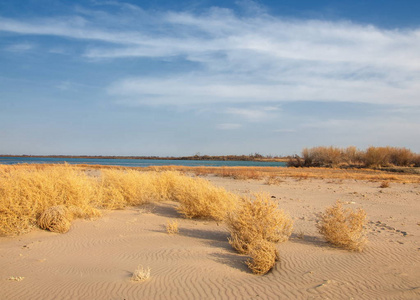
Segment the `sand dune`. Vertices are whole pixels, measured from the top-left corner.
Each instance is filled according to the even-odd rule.
[[[76,220],[67,234],[59,234],[38,230],[22,236],[11,238],[0,238],[0,299],[288,299],[420,299],[420,186],[416,184],[391,184],[390,188],[380,189],[378,183],[361,181],[301,180],[287,179],[278,186],[267,186],[261,181],[243,181],[214,177],[207,177],[215,184],[240,194],[263,191],[270,193],[278,202],[280,207],[289,212],[295,222],[293,235],[288,242],[278,245],[281,257],[274,269],[265,276],[254,276],[244,263],[247,258],[233,251],[227,240],[228,232],[222,222],[182,219],[175,209],[176,203],[168,202],[132,208],[127,210],[106,212],[105,216],[95,221]],[[334,203],[338,199],[344,201],[349,207],[363,207],[368,215],[368,244],[361,254],[333,248],[325,242],[315,228],[315,213]],[[130,281],[133,272],[139,264],[151,268],[151,277],[143,282]],[[177,218],[179,225],[179,234],[169,235],[165,230],[166,221]]]

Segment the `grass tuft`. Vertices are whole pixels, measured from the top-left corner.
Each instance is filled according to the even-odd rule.
[[[266,179],[265,184],[268,185],[280,185],[283,181],[282,179],[278,177],[274,174],[270,174]]]
[[[337,201],[333,206],[327,208],[324,213],[321,213],[318,220],[317,227],[326,240],[337,247],[353,251],[362,251],[367,240],[365,233],[364,226],[366,222],[366,214],[364,210],[359,208],[358,212],[348,208],[344,210],[341,202]]]
[[[390,185],[389,181],[383,181],[380,185],[379,187],[382,188],[386,188],[390,187]]]
[[[150,278],[151,272],[151,271],[150,267],[145,268],[142,266],[138,266],[136,270],[133,273],[131,279],[132,281],[141,282],[146,280]]]
[[[168,221],[166,225],[166,230],[168,234],[178,234],[179,231],[178,226],[178,221],[174,220],[172,221]]]

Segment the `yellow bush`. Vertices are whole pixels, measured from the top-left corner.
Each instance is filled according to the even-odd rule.
[[[239,253],[248,253],[250,245],[256,241],[263,240],[275,243],[287,241],[291,234],[293,225],[291,218],[278,208],[278,204],[270,199],[269,194],[254,194],[255,199],[247,198],[243,198],[238,208],[227,215],[227,225],[231,235],[229,242]]]
[[[148,193],[150,193],[151,178],[145,174],[137,171],[129,170],[102,170],[99,183],[100,184],[101,198],[98,203],[101,207],[109,209],[121,209],[129,205],[139,205],[145,203],[149,200]]]
[[[37,225],[42,229],[45,229],[54,232],[61,233],[65,233],[70,229],[72,217],[72,213],[63,205],[54,206],[47,209],[40,215],[37,221]]]
[[[380,185],[379,187],[382,188],[386,188],[390,187],[390,182],[388,181],[383,181]]]
[[[338,200],[335,205],[327,208],[325,212],[321,214],[318,222],[317,227],[326,240],[335,246],[354,251],[362,251],[367,240],[365,234],[364,225],[366,221],[366,214],[364,210],[360,209],[356,212],[349,208],[343,209],[342,205]]]
[[[226,214],[235,204],[236,196],[221,188],[217,188],[205,180],[192,178],[173,171],[158,172],[154,171],[142,172],[131,170],[122,170],[104,169],[94,173],[90,176],[82,169],[68,165],[54,165],[50,166],[38,165],[28,165],[7,167],[0,165],[0,236],[21,234],[28,231],[37,224],[37,219],[51,207],[62,206],[68,211],[69,219],[87,217],[96,217],[100,215],[98,208],[121,209],[128,205],[138,205],[152,201],[158,201],[163,199],[180,201],[179,211],[187,217],[201,217],[222,220]]]
[[[175,220],[171,221],[168,221],[166,225],[166,230],[168,234],[177,234],[179,232],[178,227],[178,222]]]
[[[192,178],[184,176],[177,184],[174,188],[173,196],[175,201],[179,201],[180,205],[177,210],[186,217],[189,218],[205,218],[217,220],[223,220],[228,212],[234,208],[237,201],[237,196],[229,192],[222,188],[216,187],[206,180],[199,178]]]
[[[270,271],[274,266],[276,262],[279,258],[279,254],[274,243],[263,240],[259,240],[250,245],[249,249],[249,253],[250,259],[246,261],[247,266],[251,269],[253,273],[259,275],[263,275]]]
[[[150,278],[150,275],[151,271],[150,267],[145,268],[142,266],[138,266],[136,270],[133,273],[131,279],[132,281],[141,282],[146,280]]]
[[[0,176],[0,235],[13,235],[29,231],[36,223],[37,217],[43,212],[50,207],[60,205],[78,207],[84,217],[97,216],[99,212],[91,206],[91,202],[95,199],[96,189],[93,179],[82,172],[74,169],[67,165],[36,169],[19,167],[3,169]]]

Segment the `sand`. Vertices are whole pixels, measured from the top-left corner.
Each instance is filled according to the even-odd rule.
[[[380,183],[363,181],[318,179],[304,180],[286,179],[277,186],[266,186],[263,181],[242,181],[207,176],[216,185],[241,194],[264,191],[269,193],[294,219],[294,233],[288,242],[278,245],[281,258],[272,271],[264,276],[253,275],[245,264],[247,257],[235,253],[227,241],[228,233],[223,223],[199,220],[188,220],[181,218],[175,209],[177,203],[167,202],[122,210],[105,212],[105,216],[97,220],[76,220],[67,234],[57,234],[37,229],[28,234],[11,238],[0,238],[0,299],[225,299],[420,299],[420,184],[391,184],[390,188],[379,188]],[[350,207],[366,209],[369,219],[367,226],[369,242],[361,254],[334,248],[325,242],[315,228],[316,214],[339,199],[343,201]],[[142,282],[130,281],[132,274],[139,265],[151,268],[151,278]],[[176,219],[179,223],[179,234],[170,235],[165,232],[166,221]]]

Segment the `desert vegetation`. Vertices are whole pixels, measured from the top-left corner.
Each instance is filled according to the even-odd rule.
[[[150,267],[148,267],[146,268],[140,265],[137,268],[133,273],[131,279],[131,281],[140,282],[144,281],[150,278],[151,271]]]
[[[227,215],[227,225],[231,235],[229,242],[240,254],[250,254],[251,260],[246,263],[255,274],[265,274],[273,267],[278,256],[274,243],[284,242],[288,240],[292,232],[293,223],[290,217],[278,208],[278,204],[270,199],[269,195],[262,193],[255,194],[253,198],[248,197],[242,198],[238,207]]]
[[[259,240],[252,243],[252,244],[249,250],[250,259],[246,261],[247,266],[250,268],[253,273],[259,275],[263,275],[270,271],[274,266],[276,262],[279,258],[279,253],[274,243],[264,240]]]
[[[151,171],[141,172],[133,170],[114,170],[108,169],[89,175],[82,169],[67,165],[56,165],[47,167],[27,166],[1,166],[0,173],[0,235],[14,235],[30,231],[36,224],[41,228],[59,232],[67,231],[71,220],[75,218],[89,218],[101,216],[101,209],[121,209],[127,206],[140,205],[151,201],[172,200],[179,202],[179,211],[188,218],[204,218],[222,220],[228,211],[234,206],[235,196],[223,189],[214,186],[204,179],[190,177],[174,171],[155,172]]]
[[[417,154],[406,148],[390,147],[370,147],[365,150],[360,150],[353,146],[345,148],[331,147],[322,147],[304,148],[302,151],[302,156],[297,156],[289,158],[288,166],[297,167],[344,167],[342,166],[376,168],[395,166],[404,167],[420,167],[420,154]]]
[[[220,177],[237,179],[238,180],[265,180],[266,185],[275,185],[280,184],[283,178],[293,178],[297,180],[316,179],[340,179],[365,180],[375,182],[381,182],[385,180],[392,182],[415,183],[420,183],[419,171],[415,170],[402,170],[403,172],[383,168],[379,169],[355,168],[339,168],[317,167],[294,168],[274,167],[196,167],[174,166],[168,166],[164,167],[150,167],[150,169],[157,170],[176,170],[183,173],[194,174],[198,176],[207,176],[212,175]]]
[[[221,221],[225,218],[227,213],[233,209],[237,200],[237,196],[225,190],[225,189],[216,187],[212,185],[207,181],[201,178],[193,178],[184,176],[182,182],[177,182],[179,183],[173,187],[173,200],[174,200],[180,203],[178,210],[181,214],[188,218],[207,218]]]
[[[362,209],[355,211],[349,208],[344,209],[341,202],[337,201],[333,206],[327,208],[324,213],[320,213],[317,227],[326,240],[335,246],[353,251],[362,251],[367,240],[366,238],[364,226],[366,222],[366,212]]]
[[[390,187],[390,185],[389,181],[383,181],[380,185],[379,187],[382,188],[386,188]]]
[[[93,218],[101,216],[102,209],[122,209],[128,206],[136,206],[156,201],[169,200],[177,202],[176,210],[186,218],[201,218],[226,222],[230,234],[229,243],[236,251],[249,257],[246,263],[253,273],[261,275],[270,271],[280,257],[275,244],[287,241],[292,233],[293,223],[291,218],[278,207],[278,203],[267,194],[260,193],[247,197],[242,197],[215,186],[203,178],[187,176],[181,172],[191,172],[192,169],[176,171],[172,168],[145,168],[140,171],[128,168],[89,168],[67,165],[26,165],[4,166],[0,165],[0,236],[18,235],[30,231],[34,226],[59,233],[67,232],[75,218]],[[343,208],[341,203],[337,202],[335,206],[330,207],[320,216],[317,227],[327,241],[339,247],[354,251],[361,251],[366,240],[363,229],[366,215],[362,209],[356,212]],[[150,269],[143,269],[136,271],[133,280],[140,281],[150,276]],[[169,234],[178,234],[178,221],[167,221],[166,230]],[[268,177],[269,184],[277,184],[279,180],[278,174],[273,172]],[[233,172],[222,168],[223,174]],[[248,173],[260,173],[259,169]]]
[[[94,178],[88,176],[83,172],[67,166],[44,168],[26,168],[19,166],[2,166],[0,174],[0,235],[14,235],[30,231],[37,223],[37,219],[50,208],[56,206],[63,206],[67,209],[74,207],[78,208],[80,217],[95,217],[101,215],[95,204],[99,201],[98,192],[98,186]],[[58,216],[62,212],[54,211],[50,213]],[[60,218],[64,221],[68,218]],[[45,223],[41,220],[41,224]]]
[[[178,221],[174,220],[170,221],[167,221],[166,226],[166,230],[168,234],[177,234],[179,232],[178,225]]]
[[[45,229],[54,232],[61,233],[65,233],[70,229],[71,223],[73,216],[71,212],[68,208],[63,205],[50,207],[43,212],[41,214],[37,220],[37,224],[41,229]]]

